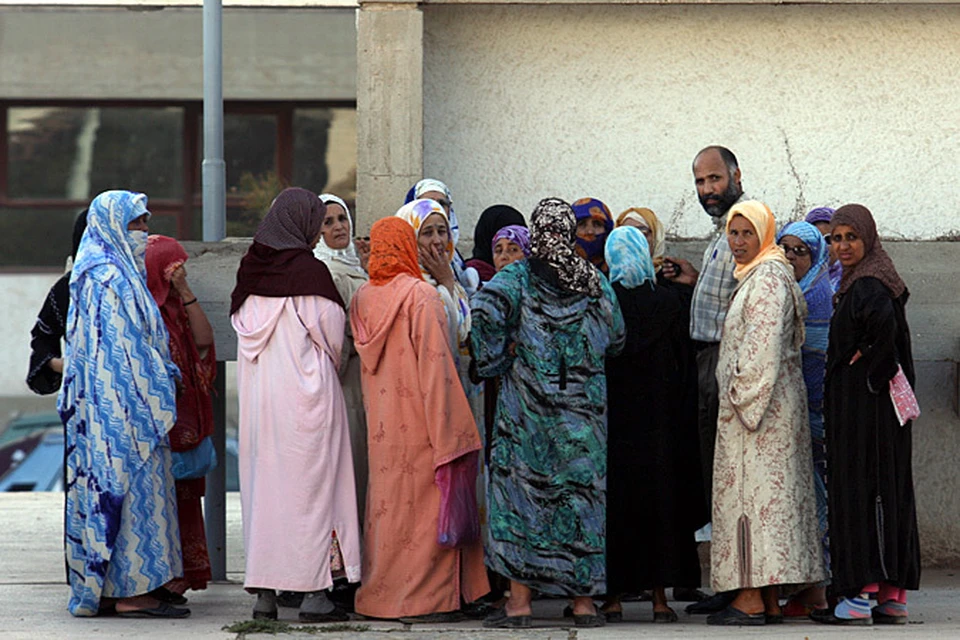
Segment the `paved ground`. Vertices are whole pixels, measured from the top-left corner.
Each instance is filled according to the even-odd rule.
[[[211,585],[205,592],[189,593],[192,617],[181,622],[129,620],[113,618],[74,619],[65,611],[68,589],[63,581],[61,494],[0,494],[0,638],[48,639],[75,638],[236,638],[239,634],[222,630],[224,626],[249,619],[253,598],[241,589],[243,561],[237,494],[228,495],[228,582]],[[960,638],[960,571],[926,571],[923,590],[910,596],[911,624],[906,627],[833,628],[802,622],[755,629],[706,627],[702,616],[692,617],[680,612],[680,622],[674,625],[652,625],[649,603],[627,603],[625,623],[594,630],[570,630],[560,618],[562,601],[539,601],[534,605],[538,628],[522,632],[499,632],[484,630],[475,622],[447,625],[416,625],[358,620],[353,623],[368,628],[318,634],[322,639],[393,640],[440,638],[494,640],[512,638],[535,640],[576,640],[644,638],[751,638],[805,640],[868,638]],[[295,609],[281,609],[281,619],[297,626]],[[313,638],[313,634],[296,632],[286,637]]]

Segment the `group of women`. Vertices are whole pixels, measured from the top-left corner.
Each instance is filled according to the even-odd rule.
[[[480,614],[488,627],[530,627],[535,594],[568,598],[575,625],[590,627],[622,619],[622,596],[651,590],[655,622],[675,622],[663,589],[700,586],[700,567],[693,533],[713,517],[712,587],[738,594],[713,624],[769,624],[798,613],[833,623],[906,621],[905,589],[918,588],[919,559],[910,467],[910,423],[901,424],[887,388],[896,375],[913,383],[903,284],[881,246],[869,211],[851,204],[827,215],[825,235],[809,222],[790,223],[777,232],[773,215],[762,202],[740,202],[729,211],[726,228],[739,282],[724,328],[718,377],[721,393],[711,515],[698,473],[695,347],[687,331],[692,288],[664,276],[664,227],[650,209],[628,209],[615,218],[600,199],[542,199],[528,219],[506,204],[486,209],[475,228],[474,256],[465,261],[456,250],[459,229],[450,190],[437,180],[417,183],[398,212],[373,224],[369,239],[355,239],[348,205],[337,196],[287,188],[275,198],[239,267],[229,313],[238,338],[239,460],[247,590],[256,595],[254,618],[274,618],[293,591],[301,622],[345,620],[348,614],[330,591],[335,582],[359,583],[354,609],[365,617],[444,622]],[[196,451],[211,428],[208,399],[214,363],[212,332],[185,279],[186,253],[170,238],[146,238],[146,197],[128,192],[106,192],[93,200],[71,279],[60,409],[67,431],[67,552],[74,614],[183,617],[184,590],[203,587],[210,575],[198,509],[203,479],[174,480],[171,452]],[[482,533],[450,542],[449,494],[466,486],[479,494],[479,509],[462,508],[458,515],[482,526]],[[781,587],[802,586],[781,609]],[[839,261],[843,271],[834,291],[830,264]],[[880,602],[872,612],[863,598],[879,590]],[[489,598],[491,584],[503,583],[502,599]],[[828,608],[827,583],[839,601]]]

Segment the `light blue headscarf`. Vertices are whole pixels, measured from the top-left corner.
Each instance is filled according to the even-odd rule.
[[[604,250],[611,283],[620,282],[623,287],[631,289],[649,281],[652,288],[655,281],[655,270],[646,238],[639,229],[629,226],[622,226],[611,231],[607,239]]]
[[[808,222],[789,222],[779,231],[776,238],[778,244],[785,235],[790,235],[798,238],[810,249],[811,267],[798,283],[803,293],[808,293],[820,274],[827,269],[829,257],[829,249],[820,231],[812,224]]]

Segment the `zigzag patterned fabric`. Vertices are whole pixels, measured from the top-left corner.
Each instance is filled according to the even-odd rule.
[[[175,379],[181,375],[169,357],[168,336],[161,315],[147,288],[139,242],[126,225],[147,212],[145,195],[111,190],[96,197],[90,206],[87,229],[81,242],[70,283],[71,302],[67,321],[64,381],[57,404],[65,426],[67,464],[66,549],[71,589],[69,611],[76,616],[96,616],[101,597],[121,598],[149,592],[183,573],[168,435],[176,420]]]

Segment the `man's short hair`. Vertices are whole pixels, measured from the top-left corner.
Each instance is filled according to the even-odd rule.
[[[722,160],[726,166],[731,177],[732,177],[735,171],[739,168],[738,161],[735,155],[732,151],[725,147],[717,145],[711,145],[700,150],[695,157],[694,161],[694,165],[697,158],[709,151],[717,151],[720,155]]]

